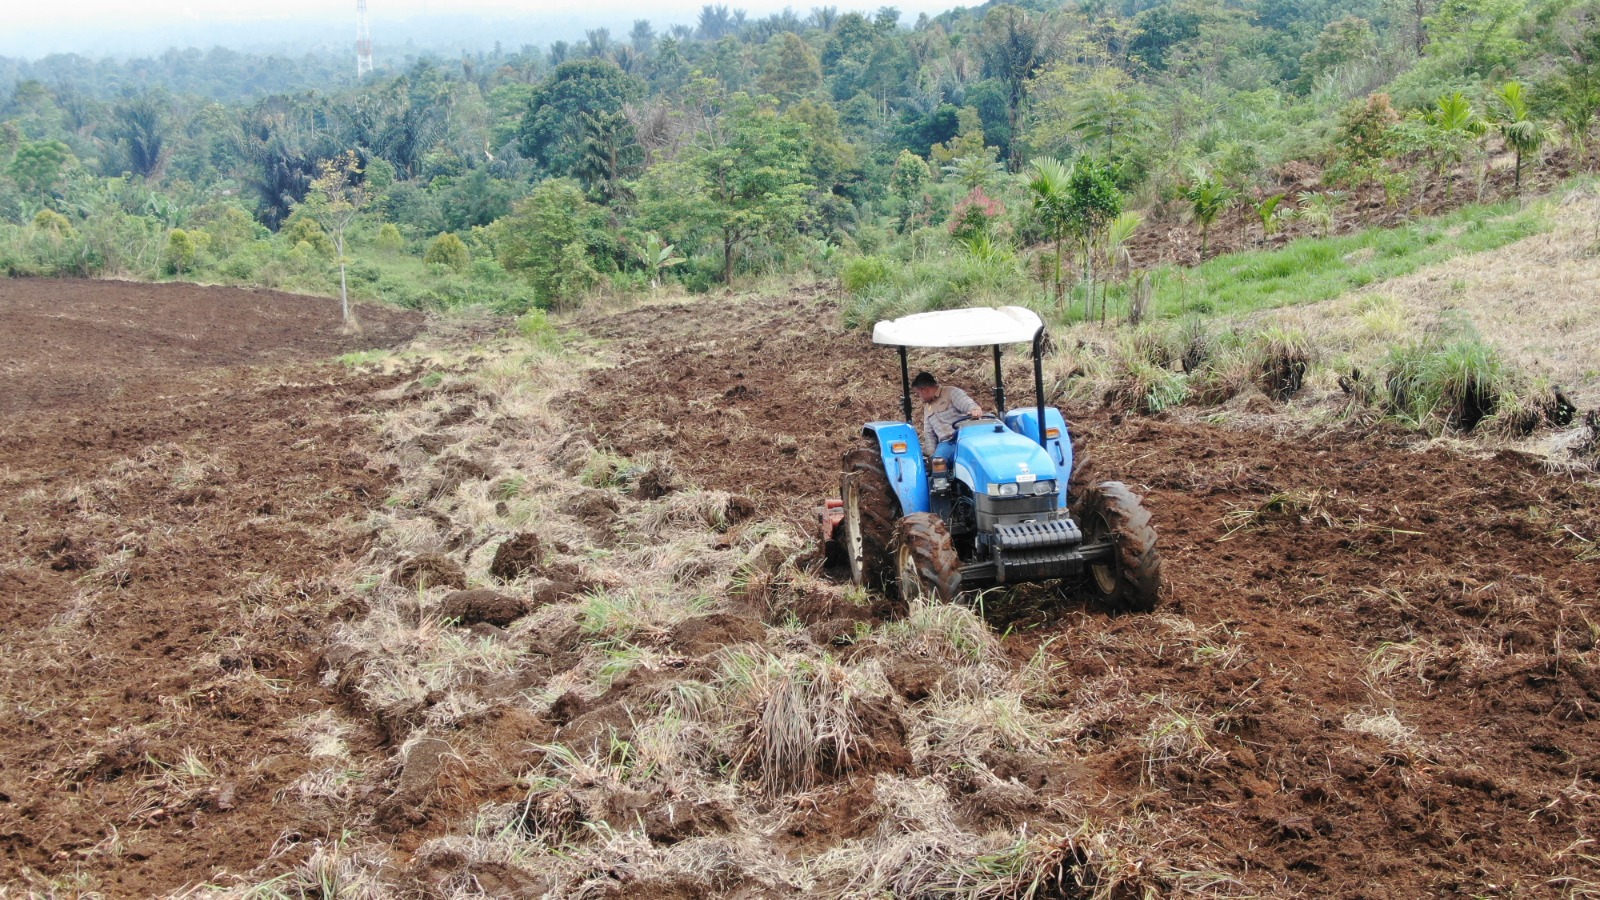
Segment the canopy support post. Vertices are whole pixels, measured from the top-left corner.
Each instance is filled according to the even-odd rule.
[[[1004,418],[1006,411],[1006,398],[1003,385],[1002,364],[1002,347],[997,343],[994,347],[994,388],[993,392],[995,404],[995,410],[997,417]]]
[[[909,425],[912,421],[912,406],[910,388],[910,379],[908,366],[907,347],[902,345],[898,348],[902,380],[902,407],[904,419]]]
[[[1036,392],[1038,439],[1040,446],[1047,449],[1045,409],[1045,393],[1043,384],[1042,361],[1044,326],[1040,325],[1033,338],[1033,357]]]

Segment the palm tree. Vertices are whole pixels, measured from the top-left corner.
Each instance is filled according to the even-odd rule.
[[[1263,244],[1277,230],[1282,213],[1281,205],[1286,195],[1279,193],[1263,200],[1253,207],[1262,227],[1262,240]]]
[[[1464,158],[1466,151],[1486,130],[1486,125],[1473,109],[1471,103],[1459,92],[1438,97],[1434,109],[1424,112],[1423,117],[1433,139],[1436,176],[1445,177],[1445,169],[1454,167]],[[1446,179],[1447,196],[1453,195],[1453,180]]]
[[[1201,245],[1200,254],[1203,260],[1207,254],[1209,229],[1223,210],[1234,201],[1239,194],[1238,190],[1203,170],[1196,170],[1189,186],[1184,190],[1182,197],[1190,203],[1192,215],[1200,228]]]
[[[1525,155],[1537,153],[1548,137],[1546,125],[1530,117],[1523,84],[1513,81],[1505,84],[1494,96],[1500,101],[1501,107],[1497,116],[1497,126],[1507,145],[1514,151],[1516,160],[1515,187],[1517,194],[1521,195],[1521,176]]]
[[[1062,263],[1064,242],[1072,227],[1072,218],[1069,197],[1070,168],[1052,157],[1033,161],[1034,173],[1028,184],[1035,212],[1055,243],[1054,266],[1054,284],[1058,306],[1064,306],[1064,286],[1062,276]]]
[[[1300,195],[1300,206],[1292,214],[1297,218],[1320,227],[1323,238],[1330,236],[1335,217],[1335,212],[1345,199],[1345,194],[1341,191],[1327,191],[1320,193],[1305,192]]]
[[[1111,221],[1105,231],[1103,251],[1103,260],[1107,277],[1102,289],[1101,316],[1101,324],[1105,323],[1106,309],[1110,282],[1115,276],[1117,266],[1120,262],[1130,275],[1132,270],[1132,257],[1126,245],[1142,223],[1142,217],[1136,212],[1128,211],[1121,214]]]

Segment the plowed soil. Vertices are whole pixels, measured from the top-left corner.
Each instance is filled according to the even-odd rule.
[[[177,283],[159,284],[71,279],[0,279],[0,416],[27,410],[45,410],[66,405],[115,403],[144,391],[159,391],[165,374],[229,366],[278,364],[325,359],[350,351],[401,344],[418,332],[423,318],[414,312],[376,306],[357,306],[358,331],[342,329],[338,301],[275,292]]]
[[[340,825],[288,789],[312,764],[291,723],[323,712],[336,702],[312,671],[327,624],[346,597],[330,573],[365,550],[364,512],[383,500],[388,477],[365,466],[373,394],[394,384],[400,376],[360,375],[317,360],[335,352],[394,344],[419,331],[421,316],[390,310],[365,311],[365,334],[339,334],[336,301],[194,286],[48,281],[0,281],[0,353],[6,362],[0,424],[0,761],[0,883],[64,895],[87,887],[107,897],[150,897],[210,878],[218,870],[247,871],[287,843],[336,832]],[[357,753],[372,740],[358,731],[347,739]]]
[[[1382,431],[1249,431],[1067,408],[1080,451],[1093,455],[1096,477],[1126,481],[1148,499],[1167,562],[1163,615],[1111,618],[1035,589],[989,598],[987,609],[1021,659],[1050,638],[1076,697],[1103,683],[1150,703],[1179,691],[1201,698],[1215,732],[1159,768],[1129,753],[1114,720],[1091,724],[1106,750],[1038,779],[1093,800],[1102,822],[1158,815],[1180,824],[1171,844],[1215,861],[1225,875],[1260,896],[1560,896],[1600,878],[1590,844],[1600,817],[1600,609],[1600,491],[1547,473],[1538,462],[1513,454],[1469,456],[1423,445],[1416,436]],[[840,455],[869,418],[898,418],[899,375],[893,353],[841,329],[827,296],[814,290],[776,299],[736,298],[651,306],[587,323],[622,365],[598,374],[569,406],[595,442],[628,455],[666,455],[681,475],[700,485],[754,495],[768,513],[799,518],[833,488]],[[985,401],[985,360],[914,357]],[[1172,614],[1192,624],[1197,642],[1173,647],[1152,636],[1173,632]]]
[[[1244,430],[1068,407],[1075,437],[1100,477],[1123,479],[1147,497],[1166,558],[1166,600],[1159,614],[1112,617],[1037,587],[986,597],[986,612],[1014,659],[1053,654],[1061,676],[1037,713],[1079,723],[1050,753],[997,755],[985,764],[1032,795],[1030,834],[1066,825],[1057,809],[1087,810],[1085,826],[1136,829],[1150,858],[1208,860],[1206,872],[1128,871],[1132,883],[1260,896],[1567,896],[1600,883],[1591,842],[1600,816],[1599,493],[1515,454],[1465,456],[1389,431]],[[372,544],[366,515],[399,488],[367,462],[380,452],[368,412],[406,401],[399,375],[362,374],[310,360],[405,339],[421,325],[410,314],[368,311],[364,336],[340,334],[329,301],[305,301],[302,316],[250,292],[66,282],[0,282],[0,335],[10,373],[0,434],[0,883],[61,895],[86,887],[112,897],[149,897],[304,854],[296,849],[349,829],[391,847],[397,865],[422,836],[461,826],[472,798],[457,798],[448,817],[375,831],[378,787],[322,783],[317,741],[335,739],[355,770],[382,771],[396,748],[315,671],[333,623],[363,615],[350,566]],[[720,296],[589,315],[573,333],[616,361],[556,407],[591,442],[651,464],[659,490],[687,482],[753,497],[760,516],[799,519],[834,489],[839,459],[866,420],[899,416],[896,357],[840,327],[832,298],[816,288],[778,297]],[[801,829],[765,838],[825,848],[859,834],[873,781],[851,776]],[[981,355],[919,355],[913,359],[991,405]],[[749,624],[678,636],[700,656],[761,633]],[[933,692],[938,670],[893,675],[909,703]],[[1013,401],[1028,389],[1021,356],[1008,362]],[[617,896],[668,896],[642,883]],[[687,880],[677,896],[717,893]]]

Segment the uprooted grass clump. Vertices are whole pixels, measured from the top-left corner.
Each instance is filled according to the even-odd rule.
[[[1481,429],[1505,436],[1525,436],[1543,425],[1562,427],[1571,422],[1575,409],[1564,393],[1544,380],[1530,376],[1507,363],[1497,349],[1470,330],[1445,329],[1391,349],[1384,363],[1382,402],[1387,413],[1424,430],[1469,433]]]

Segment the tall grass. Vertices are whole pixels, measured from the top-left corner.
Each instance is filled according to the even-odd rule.
[[[1441,425],[1450,430],[1471,431],[1484,419],[1495,414],[1515,386],[1515,377],[1494,348],[1473,334],[1450,339],[1430,338],[1393,348],[1387,360],[1385,382],[1389,411],[1398,418],[1421,427]]]
[[[1187,272],[1168,266],[1156,270],[1153,315],[1171,317],[1188,312],[1232,314],[1326,300],[1376,282],[1405,275],[1422,267],[1459,256],[1496,249],[1547,229],[1552,225],[1542,205],[1519,209],[1516,203],[1466,206],[1445,216],[1423,220],[1396,228],[1370,228],[1356,233],[1323,238],[1302,238],[1278,249],[1235,253],[1219,256]]]
[[[1037,284],[1029,280],[1015,258],[1007,252],[974,253],[955,248],[944,253],[895,266],[874,258],[871,262],[846,266],[851,297],[844,306],[845,325],[853,328],[870,327],[874,322],[919,312],[985,305],[1035,305],[1043,299]]]

